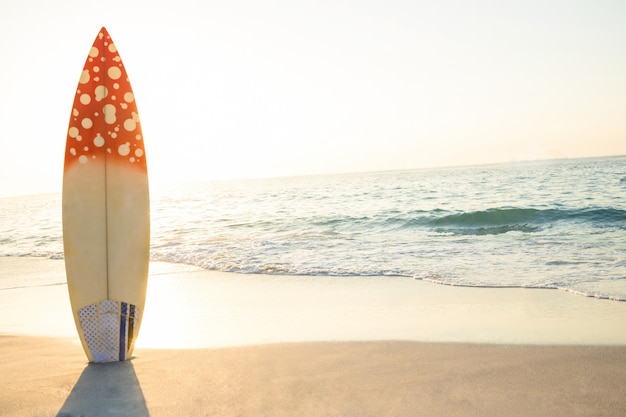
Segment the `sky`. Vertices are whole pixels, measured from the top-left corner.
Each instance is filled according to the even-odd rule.
[[[626,2],[619,0],[468,1],[369,0],[174,1],[0,0],[0,196],[61,191],[65,141],[74,94],[87,55],[100,27],[105,26],[118,48],[133,87],[141,121],[151,186],[185,180],[247,178],[406,169],[626,154]]]

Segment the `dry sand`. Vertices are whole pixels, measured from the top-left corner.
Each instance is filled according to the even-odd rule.
[[[132,361],[122,363],[87,365],[82,353],[72,342],[56,339],[0,336],[0,407],[4,416],[359,416],[626,416],[626,347],[518,346],[399,342],[373,342],[283,344],[200,350],[140,350]]]
[[[471,289],[446,287],[407,279],[356,279],[250,276],[213,273],[182,265],[152,264],[147,307],[133,361],[89,366],[75,335],[61,260],[0,258],[0,282],[6,283],[16,277],[27,286],[5,285],[0,294],[0,416],[458,416],[626,416],[626,303],[580,297],[556,291]]]

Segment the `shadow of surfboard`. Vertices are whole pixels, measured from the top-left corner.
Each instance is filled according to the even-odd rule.
[[[111,417],[124,416],[149,417],[144,396],[132,365],[129,361],[98,364],[90,363],[84,370],[58,413],[56,417],[76,417],[80,416],[99,417]]]

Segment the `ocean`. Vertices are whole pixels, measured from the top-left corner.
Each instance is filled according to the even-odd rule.
[[[579,295],[626,302],[626,156],[569,160],[557,160],[495,165],[336,175],[186,183],[151,190],[151,260],[191,264],[210,270],[245,273],[345,277],[403,276],[445,285],[480,287],[514,287],[560,289]],[[63,259],[60,193],[0,198],[0,256],[29,256]],[[0,282],[0,288],[59,284],[48,280],[44,275],[31,282]]]

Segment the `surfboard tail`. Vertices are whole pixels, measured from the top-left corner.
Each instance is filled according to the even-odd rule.
[[[83,334],[85,343],[93,361],[97,363],[119,361],[123,361],[131,358],[133,348],[140,322],[140,311],[138,307],[129,303],[109,299],[86,306],[79,310],[80,328]]]

